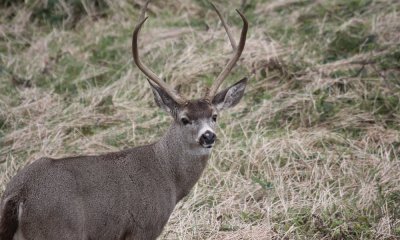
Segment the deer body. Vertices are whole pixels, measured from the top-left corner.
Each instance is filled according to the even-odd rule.
[[[5,200],[17,202],[19,210],[18,228],[30,239],[155,239],[161,232],[177,202],[186,195],[197,181],[206,165],[209,154],[195,154],[196,150],[190,151],[179,151],[178,156],[174,150],[180,142],[170,140],[168,136],[169,131],[162,140],[154,144],[134,148],[119,152],[96,156],[87,156],[59,159],[43,158],[32,163],[15,176],[8,187],[5,196],[10,196]],[[29,221],[23,221],[27,218],[45,222]],[[164,147],[171,146],[170,150]]]
[[[139,60],[137,41],[139,31],[145,20],[144,15],[149,0],[142,10],[140,22],[134,30],[132,45],[133,58],[136,64],[148,78],[157,105],[170,114],[173,118],[172,124],[164,136],[157,142],[152,144],[103,155],[74,157],[58,159],[42,158],[25,167],[14,176],[8,185],[2,197],[0,205],[0,240],[49,240],[53,239],[68,240],[92,240],[96,239],[113,240],[155,240],[161,233],[178,201],[188,194],[201,175],[209,158],[216,138],[215,131],[217,116],[221,110],[235,106],[243,96],[247,81],[244,79],[218,93],[216,91],[239,57],[244,47],[247,28],[247,22],[243,15],[239,12],[244,24],[238,47],[231,37],[228,28],[217,10],[235,51],[234,55],[204,98],[196,100],[188,100],[177,94]]]

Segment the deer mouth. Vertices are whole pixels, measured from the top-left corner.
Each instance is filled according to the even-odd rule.
[[[208,142],[202,141],[201,139],[196,141],[199,147],[203,148],[204,149],[210,149],[214,146],[215,142]]]
[[[206,148],[210,149],[214,146],[215,142],[215,136],[212,140],[208,139],[200,138],[198,141],[198,142],[200,145],[201,146],[204,148]]]
[[[204,143],[199,145],[203,146],[202,147],[211,149],[212,148],[214,144],[208,144]]]

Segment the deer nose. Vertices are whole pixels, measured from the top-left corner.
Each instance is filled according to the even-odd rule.
[[[206,132],[202,134],[201,139],[205,144],[213,144],[215,142],[216,136],[213,132],[209,131],[206,131]]]

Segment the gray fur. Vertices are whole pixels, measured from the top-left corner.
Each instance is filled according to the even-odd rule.
[[[78,239],[105,240],[122,239],[149,240],[158,238],[178,201],[185,197],[201,176],[211,153],[211,149],[202,147],[196,140],[201,127],[197,122],[210,123],[211,128],[215,129],[215,124],[211,124],[212,113],[216,111],[216,107],[201,100],[192,100],[185,106],[174,106],[176,113],[172,125],[163,137],[155,143],[117,152],[94,156],[83,156],[58,159],[42,158],[28,165],[17,173],[8,184],[0,205],[0,240],[45,239],[74,240]],[[166,96],[162,89],[152,86],[156,99],[163,109],[167,108],[161,98]],[[178,117],[185,113],[193,122],[189,125],[183,125]]]

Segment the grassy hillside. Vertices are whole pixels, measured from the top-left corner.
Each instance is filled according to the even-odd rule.
[[[242,22],[233,9],[240,8],[248,18],[250,26],[246,48],[239,63],[224,85],[230,84],[247,75],[251,78],[244,99],[236,108],[220,117],[218,133],[219,139],[204,175],[188,197],[177,206],[160,239],[400,239],[400,2],[395,0],[323,0],[317,1],[269,0],[215,0],[238,38]],[[7,0],[0,2],[0,194],[13,174],[26,164],[42,156],[56,157],[109,152],[156,141],[169,125],[170,117],[156,107],[148,83],[132,62],[130,48],[131,35],[143,1],[106,0],[86,1],[40,0],[36,1]],[[172,85],[176,86],[186,97],[199,97],[220,71],[231,54],[229,42],[216,14],[205,0],[154,1],[149,7],[149,19],[140,35],[142,59]]]

